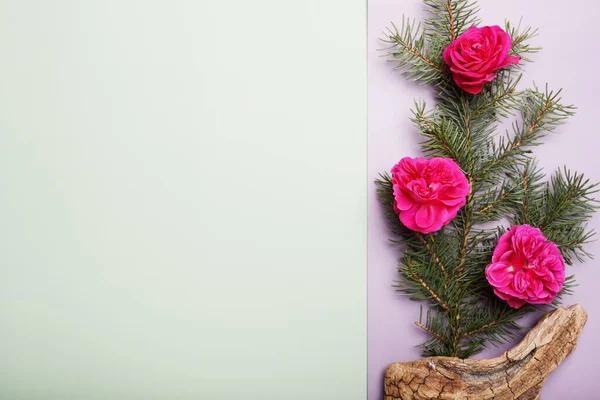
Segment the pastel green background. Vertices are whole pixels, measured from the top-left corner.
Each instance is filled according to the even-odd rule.
[[[139,0],[0,0],[0,400],[183,399],[366,399],[366,3],[362,0],[237,0],[229,1]]]

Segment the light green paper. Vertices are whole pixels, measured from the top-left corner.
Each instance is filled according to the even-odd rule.
[[[9,400],[232,399],[366,399],[366,3],[354,0],[262,1],[83,1],[5,0],[0,2],[0,161],[0,398]]]

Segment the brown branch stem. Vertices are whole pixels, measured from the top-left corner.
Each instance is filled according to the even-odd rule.
[[[424,124],[425,124],[427,129],[435,135],[437,140],[442,148],[452,159],[457,160],[458,158],[456,154],[450,147],[448,143],[444,138],[439,136],[440,135],[435,134],[435,128],[433,125],[422,112],[416,113],[416,118]]]
[[[455,40],[457,36],[456,33],[455,24],[452,5],[452,0],[447,0],[447,4],[446,4],[448,12],[449,18],[449,28],[451,35],[451,41]]]
[[[518,140],[518,141],[514,143],[505,151],[503,155],[497,158],[490,164],[486,170],[493,168],[496,164],[513,152],[519,149],[523,144],[525,137],[531,135],[538,126],[544,116],[553,102],[550,98],[545,104],[540,112],[530,126],[525,135]]]
[[[496,323],[495,319],[494,321],[490,322],[491,323],[486,324],[479,328],[463,334],[461,338],[465,338],[476,334],[482,332],[487,329],[495,325]]]
[[[401,45],[404,49],[412,54],[445,76],[447,77],[448,73],[439,65],[421,53],[416,49],[412,46],[402,40],[398,34],[392,37],[396,42],[397,44]]]
[[[408,260],[407,265],[410,275],[417,281],[418,281],[421,286],[428,291],[428,292],[432,297],[440,306],[440,307],[446,311],[450,311],[449,307],[446,303],[442,301],[438,294],[417,274],[413,269],[412,263]]]
[[[475,214],[480,215],[485,213],[497,206],[498,204],[504,200],[511,194],[511,190],[505,190],[497,199],[489,203],[485,206],[479,210],[475,211]]]
[[[416,326],[420,328],[428,333],[432,336],[434,336],[434,337],[442,342],[445,342],[444,338],[440,335],[434,331],[430,329],[424,325],[418,322],[414,322],[415,326]]]
[[[485,109],[490,107],[498,103],[511,96],[516,92],[516,88],[512,88],[512,89],[504,93],[497,98],[493,99],[493,101],[491,101],[479,107],[474,111],[475,115],[478,115],[482,113]]]
[[[433,259],[436,265],[438,265],[442,272],[445,278],[446,276],[447,278],[447,273],[445,268],[443,264],[442,264],[436,251],[430,246],[429,242],[425,239],[421,233],[417,233],[416,235],[419,241],[421,242],[428,252]]]
[[[528,224],[530,223],[530,220],[528,208],[528,199],[527,201],[529,182],[529,178],[526,171],[524,171],[523,174],[523,192],[524,190],[523,197],[523,215],[525,223]]]

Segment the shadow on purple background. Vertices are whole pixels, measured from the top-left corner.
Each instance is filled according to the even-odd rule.
[[[383,373],[388,364],[398,361],[410,361],[421,357],[417,347],[427,337],[412,324],[419,317],[419,304],[396,293],[392,285],[399,277],[395,265],[400,254],[387,242],[390,237],[372,183],[380,172],[389,170],[402,156],[420,156],[417,133],[409,119],[414,99],[423,98],[432,104],[429,88],[408,82],[377,50],[386,46],[378,40],[390,22],[400,23],[403,14],[420,19],[424,15],[421,0],[369,0],[368,17],[368,167],[369,171],[368,272],[368,400],[382,400]],[[567,5],[541,0],[506,0],[502,1],[480,0],[480,16],[486,25],[504,25],[505,18],[516,24],[523,16],[523,24],[538,28],[540,33],[531,42],[544,48],[532,58],[533,62],[527,66],[521,87],[531,87],[534,80],[541,87],[547,82],[551,89],[563,88],[563,100],[578,107],[576,116],[545,139],[545,144],[536,149],[536,158],[548,174],[563,165],[584,173],[594,181],[600,181],[600,131],[597,127],[598,109],[600,54],[597,39],[600,35],[600,24],[595,20],[600,3],[595,0],[572,0]],[[567,272],[575,275],[579,285],[575,290],[575,295],[565,298],[565,304],[581,303],[590,316],[576,349],[549,378],[542,392],[543,400],[600,399],[596,382],[590,378],[590,372],[600,369],[600,341],[594,339],[600,329],[600,305],[595,296],[599,291],[600,269],[594,260],[568,268]],[[475,357],[490,357],[498,355],[517,342],[498,348],[491,348]],[[593,242],[587,249],[600,257],[600,242]],[[600,215],[590,222],[595,229],[600,231]],[[531,317],[525,324],[533,324]]]

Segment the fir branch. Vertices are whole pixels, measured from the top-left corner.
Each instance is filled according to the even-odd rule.
[[[473,173],[474,166],[472,161],[473,147],[473,120],[472,120],[470,104],[463,94],[460,98],[461,107],[456,110],[458,114],[462,117],[465,137],[466,142],[465,147],[465,152],[467,155],[467,161],[462,166],[466,173],[469,181],[470,191],[466,199],[466,203],[461,212],[462,228],[462,243],[459,252],[459,261],[457,271],[459,275],[463,272],[464,265],[466,261],[468,247],[472,225],[474,188],[475,184]]]
[[[489,263],[499,238],[506,231],[501,225],[494,229],[483,228],[480,224],[507,219],[512,224],[528,223],[541,228],[545,236],[558,245],[567,263],[589,256],[584,246],[595,234],[586,224],[597,205],[591,195],[596,192],[596,186],[576,173],[561,170],[546,183],[545,177],[531,156],[531,148],[573,114],[574,107],[562,104],[559,91],[517,90],[521,75],[520,66],[498,71],[496,79],[485,86],[479,95],[469,95],[455,85],[442,58],[442,52],[449,43],[478,22],[475,3],[467,0],[424,0],[428,15],[422,26],[404,18],[400,30],[395,26],[388,32],[386,41],[391,44],[389,56],[410,79],[436,86],[436,105],[427,112],[425,102],[415,103],[412,119],[424,140],[420,146],[427,157],[448,157],[455,160],[468,178],[471,188],[465,204],[453,222],[434,234],[425,235],[410,231],[402,225],[394,208],[393,185],[389,173],[383,173],[377,181],[377,193],[392,231],[400,238],[405,250],[397,268],[404,278],[396,284],[399,291],[418,301],[426,301],[429,305],[425,322],[422,313],[416,325],[431,337],[421,345],[424,355],[468,357],[482,350],[488,343],[499,344],[511,340],[521,328],[517,320],[527,313],[545,307],[527,305],[515,311],[495,295],[485,277],[484,270]],[[529,28],[514,27],[506,23],[513,45],[509,53],[524,58],[538,50],[528,42],[537,32]],[[515,117],[511,131],[499,137],[495,133],[502,118]],[[559,303],[563,295],[570,293],[574,281],[569,277],[552,306]]]
[[[483,332],[495,326],[496,322],[495,320],[494,320],[490,322],[486,324],[485,324],[478,328],[468,332],[462,334],[462,338],[466,338]]]
[[[405,240],[414,236],[414,233],[405,227],[399,220],[398,215],[394,209],[393,205],[395,200],[394,200],[392,179],[389,173],[386,172],[379,175],[379,179],[376,179],[375,183],[377,187],[377,196],[379,201],[382,206],[390,231],[395,235]]]
[[[438,255],[436,250],[429,243],[427,239],[425,239],[421,233],[416,233],[416,236],[421,243],[427,250],[427,251],[436,264],[438,265],[444,277],[447,277],[447,273],[445,268],[441,262]],[[435,246],[434,238],[433,235],[429,235],[432,242],[433,246]]]
[[[421,143],[421,148],[426,155],[432,157],[448,157],[453,159],[460,165],[465,165],[468,161],[468,157],[465,153],[465,140],[464,136],[451,120],[432,114],[428,114],[424,111],[426,106],[425,101],[420,103],[415,103],[415,108],[412,112],[413,116],[412,120],[418,128],[420,133],[426,140]]]
[[[548,232],[549,239],[556,243],[560,250],[567,265],[573,265],[574,259],[580,262],[584,262],[587,258],[592,259],[593,255],[585,250],[584,246],[593,240],[597,233],[586,225],[575,226],[568,229],[557,229],[549,233]]]
[[[489,101],[477,107],[475,111],[475,115],[480,115],[485,113],[486,111],[491,110],[497,111],[496,106],[501,103],[511,98],[517,93],[516,88],[512,87],[504,90],[501,94],[497,95],[492,95]]]
[[[499,117],[509,117],[519,105],[524,93],[516,89],[522,77],[522,74],[515,74],[511,69],[498,71],[495,81],[490,84],[486,85],[480,94],[473,99],[474,105],[473,115],[476,117],[487,117],[490,122],[496,121]]]
[[[408,270],[408,274],[421,286],[442,309],[446,311],[450,311],[448,304],[442,300],[438,294],[427,284],[419,274],[415,272],[412,264],[410,260],[406,260],[406,265]]]
[[[453,41],[457,38],[456,29],[454,18],[453,5],[452,0],[447,0],[446,4],[447,12],[448,10],[449,27],[451,39],[451,41]]]
[[[492,146],[492,156],[476,173],[477,178],[484,181],[492,180],[494,175],[512,166],[517,162],[524,162],[528,160],[528,152],[526,148],[540,144],[540,140],[573,114],[574,107],[569,105],[563,105],[559,96],[561,91],[554,92],[547,90],[543,93],[536,89],[527,92],[522,110],[522,123],[517,122],[513,123],[514,137],[501,138],[499,144]]]
[[[560,305],[564,296],[572,294],[574,289],[577,285],[574,275],[571,275],[566,277],[562,288],[555,298],[553,302],[549,305],[545,307],[546,308],[552,308],[556,307]],[[542,306],[542,311],[544,308]]]
[[[428,333],[432,336],[434,337],[441,342],[445,343],[445,338],[440,334],[434,331],[434,330],[419,322],[414,322],[415,326],[416,326]]]
[[[506,201],[511,193],[511,189],[507,190],[503,188],[498,191],[499,193],[495,199],[487,204],[475,213],[478,214],[483,215],[493,210],[498,209],[499,205]]]
[[[522,329],[517,322],[523,315],[535,310],[533,306],[527,305],[517,310],[508,306],[506,302],[496,297],[488,286],[484,291],[468,300],[463,304],[464,321],[460,341],[460,352],[463,357],[468,357],[482,350],[488,342],[496,345],[504,343],[512,338]]]
[[[469,182],[471,190],[467,197],[466,203],[462,211],[462,242],[461,246],[459,250],[459,262],[457,271],[459,275],[463,272],[463,270],[468,252],[468,248],[469,244],[471,228],[472,228],[473,206],[473,194],[474,182],[472,178],[469,178]]]
[[[440,40],[445,44],[448,44],[462,34],[467,29],[472,26],[478,25],[480,21],[476,14],[479,10],[475,2],[467,0],[423,0],[429,16],[425,21],[430,36],[444,38]]]
[[[445,313],[439,313],[429,309],[426,315],[425,323],[423,325],[422,310],[422,306],[417,327],[424,326],[426,332],[434,332],[428,340],[420,346],[423,350],[424,354],[431,355],[441,354],[446,355],[450,355],[453,351],[449,342],[451,331],[448,325],[448,320]]]
[[[542,229],[549,228],[553,226],[570,226],[587,221],[598,207],[597,200],[590,196],[598,192],[598,184],[589,182],[591,181],[585,178],[583,174],[573,173],[563,166],[563,170],[559,170],[552,176],[550,181],[546,188],[546,204],[544,216],[538,225]]]
[[[474,222],[479,224],[487,222],[495,221],[505,216],[514,212],[515,204],[522,200],[524,192],[523,185],[517,182],[511,185],[507,183],[503,183],[500,188],[492,188],[478,196],[477,204],[480,206],[474,213]]]
[[[509,21],[505,21],[505,31],[510,35],[512,42],[512,46],[509,54],[521,57],[521,63],[516,68],[522,67],[523,62],[527,62],[531,61],[528,57],[528,55],[536,53],[540,51],[541,47],[529,45],[527,42],[538,35],[538,29],[532,29],[531,27],[521,28],[522,18],[516,27],[512,26]]]
[[[528,199],[530,187],[530,177],[525,169],[522,175],[523,183],[523,198],[522,202],[524,223],[525,221],[526,225],[531,223],[529,213],[529,203]]]
[[[590,241],[595,234],[593,230],[588,228],[587,222],[599,207],[599,202],[592,196],[598,192],[598,183],[592,183],[581,174],[573,173],[565,167],[556,172],[545,186],[537,206],[542,210],[532,222],[543,231],[547,238],[557,244],[567,264],[572,264],[574,258],[580,261],[590,257],[589,253],[584,250],[583,246]]]
[[[513,203],[514,209],[510,212],[506,213],[515,225],[526,224],[531,224],[535,221],[539,220],[539,216],[544,213],[543,206],[541,203],[546,187],[545,178],[545,174],[538,168],[535,160],[529,160],[523,166],[516,164],[509,168],[507,172],[507,179],[512,185],[521,187],[520,197]]]
[[[392,45],[388,50],[393,49],[388,54],[389,58],[397,63],[397,69],[403,70],[412,80],[417,81],[418,80],[424,83],[438,83],[448,78],[449,76],[447,69],[430,58],[426,53],[427,51],[424,32],[420,24],[415,25],[415,23],[403,17],[400,29],[392,23],[393,30],[388,28],[387,38],[381,40]]]

